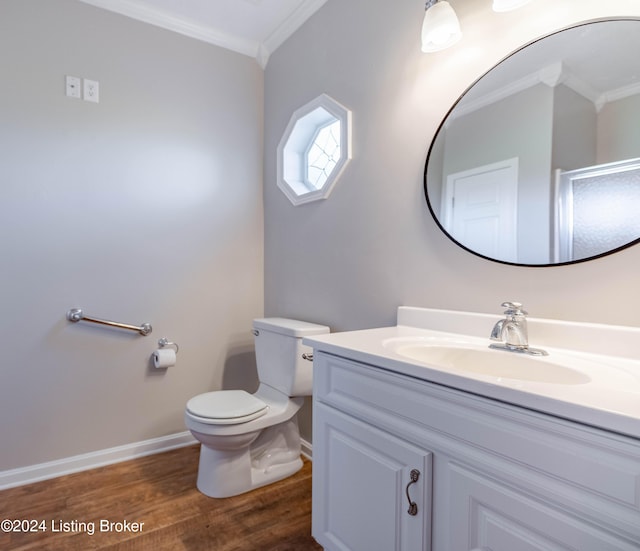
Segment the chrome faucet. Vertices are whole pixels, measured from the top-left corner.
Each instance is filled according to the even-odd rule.
[[[549,355],[546,351],[535,348],[530,348],[528,342],[527,312],[522,309],[522,304],[515,302],[504,302],[501,307],[506,308],[504,313],[506,317],[498,321],[494,326],[491,332],[490,339],[496,341],[500,341],[500,344],[490,344],[490,348],[534,355]]]

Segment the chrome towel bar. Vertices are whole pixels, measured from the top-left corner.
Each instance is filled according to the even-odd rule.
[[[67,312],[67,319],[72,322],[77,322],[82,320],[90,322],[109,326],[119,328],[135,331],[144,336],[149,335],[152,331],[152,326],[148,323],[143,323],[142,325],[138,326],[120,323],[112,321],[95,318],[84,315],[82,309],[78,308],[73,308]]]

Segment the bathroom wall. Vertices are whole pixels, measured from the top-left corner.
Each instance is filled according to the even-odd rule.
[[[263,71],[250,58],[72,0],[1,0],[0,7],[0,319],[2,354],[0,389],[0,472],[186,431],[182,416],[187,399],[200,392],[226,387],[256,389],[250,320],[263,314],[263,242],[262,157]],[[71,324],[64,316],[71,307],[82,307],[87,314],[133,324],[151,322],[154,332],[148,337],[85,323]],[[65,97],[65,74],[100,81],[100,102],[96,104]],[[163,372],[152,369],[149,358],[163,335],[181,345],[177,365]]]
[[[598,118],[598,163],[605,163],[640,156],[640,130],[635,113],[640,106],[640,93],[613,102],[607,103],[603,108]]]
[[[598,133],[598,114],[593,103],[567,86],[559,85],[554,90],[553,137],[552,141],[553,146],[552,169],[567,170],[596,165]]]
[[[416,0],[331,0],[271,56],[265,75],[265,151],[264,176],[265,230],[265,314],[297,317],[329,325],[335,331],[394,324],[397,306],[406,305],[501,313],[500,303],[506,299],[522,301],[533,316],[594,322],[637,325],[640,320],[640,295],[637,291],[640,247],[636,246],[611,256],[581,264],[549,268],[528,268],[508,266],[484,260],[457,247],[441,233],[429,214],[423,195],[424,162],[432,137],[454,101],[472,82],[520,45],[575,22],[610,16],[640,16],[640,3],[634,0],[536,0],[512,13],[494,14],[490,0],[450,0],[461,21],[463,40],[448,50],[433,54],[421,54],[419,39],[424,3]],[[294,207],[276,187],[276,148],[293,110],[324,92],[353,110],[353,159],[327,200]],[[308,409],[302,425],[309,431]]]

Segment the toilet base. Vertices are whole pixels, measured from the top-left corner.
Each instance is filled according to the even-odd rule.
[[[207,462],[207,448],[201,447],[201,458],[197,481],[198,490],[209,497],[218,498],[225,498],[241,494],[281,480],[294,474],[302,468],[303,462],[300,457],[287,463],[274,466],[267,471],[250,467],[250,477],[238,477],[237,472],[233,474],[235,478],[212,476],[212,471],[206,469]],[[203,461],[206,467],[203,471]]]
[[[303,467],[303,460],[298,456],[296,459],[289,462],[271,467],[268,471],[260,469],[252,468],[252,489],[258,488],[278,481],[286,478],[296,473]]]
[[[300,454],[300,441],[296,418],[266,429],[255,435],[246,435],[248,441],[256,440],[250,445],[246,444],[236,448],[228,449],[211,448],[204,443],[201,444],[197,483],[198,490],[209,497],[222,498],[234,496],[278,481],[293,475],[302,468],[303,464]]]

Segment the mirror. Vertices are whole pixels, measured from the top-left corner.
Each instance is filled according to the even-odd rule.
[[[458,245],[484,258],[510,264],[530,266],[560,265],[594,259],[640,242],[640,55],[640,20],[626,19],[590,22],[554,33],[516,51],[475,82],[448,112],[431,145],[425,169],[425,195],[430,210],[441,229]]]

